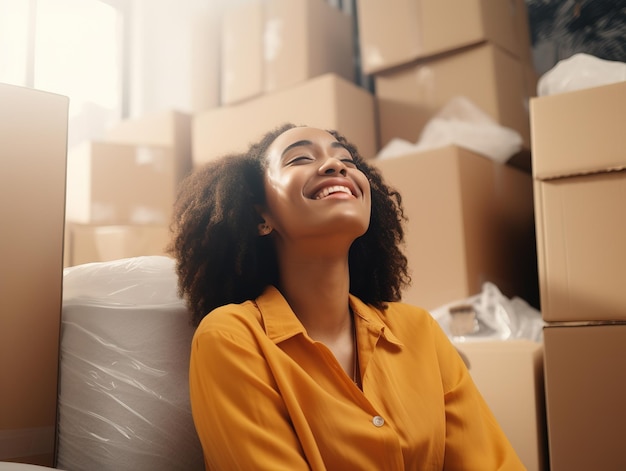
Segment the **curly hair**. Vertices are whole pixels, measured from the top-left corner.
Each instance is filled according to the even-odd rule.
[[[167,250],[176,260],[179,295],[184,298],[191,315],[192,324],[196,325],[215,308],[230,303],[238,303],[257,298],[269,284],[278,286],[279,278],[277,255],[271,237],[258,237],[258,224],[263,221],[256,208],[265,203],[264,180],[267,149],[280,134],[296,126],[289,123],[271,130],[259,141],[251,145],[247,152],[229,154],[196,169],[181,182],[175,205],[171,227],[172,237]],[[371,190],[371,215],[368,231],[353,242],[349,252],[350,292],[365,302],[384,310],[387,302],[400,300],[402,289],[410,283],[407,260],[401,249],[404,243],[403,223],[406,219],[402,206],[401,194],[384,183],[381,173],[361,157],[356,147],[335,130],[328,130],[352,155],[357,167],[369,179]]]

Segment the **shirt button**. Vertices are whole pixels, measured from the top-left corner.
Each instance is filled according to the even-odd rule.
[[[380,415],[379,417],[378,415],[373,417],[372,422],[376,427],[382,427],[384,424],[384,420]]]

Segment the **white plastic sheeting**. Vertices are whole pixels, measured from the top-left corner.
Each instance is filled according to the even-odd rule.
[[[188,361],[193,330],[185,304],[177,295],[177,280],[174,269],[174,260],[161,256],[146,256],[65,268],[61,340],[58,448],[57,466],[68,471],[204,470],[201,448],[193,425],[188,394]]]

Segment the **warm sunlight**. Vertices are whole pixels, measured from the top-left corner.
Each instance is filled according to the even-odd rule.
[[[86,105],[91,104],[108,109],[116,108],[119,104],[120,62],[118,58],[118,37],[117,12],[113,7],[97,1],[71,0],[40,0],[38,3],[35,46],[35,88],[53,91],[70,97],[70,117],[81,113]]]

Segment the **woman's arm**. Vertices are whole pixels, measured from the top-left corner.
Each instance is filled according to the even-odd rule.
[[[195,425],[204,451],[207,468],[224,471],[233,470],[252,470],[293,471],[310,469],[281,397],[268,366],[252,336],[237,336],[231,333],[214,329],[199,331],[193,339],[190,368],[190,392],[192,409]]]

